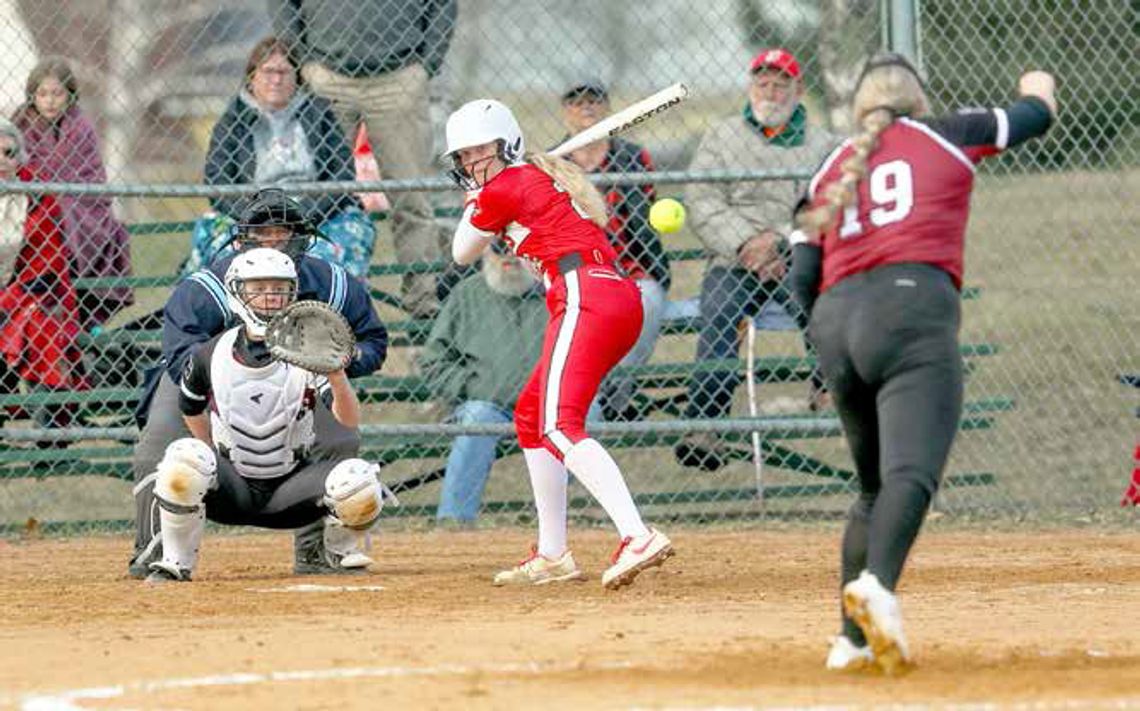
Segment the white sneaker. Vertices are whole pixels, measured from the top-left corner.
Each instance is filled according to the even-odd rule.
[[[847,584],[843,590],[843,602],[845,613],[858,624],[866,636],[875,662],[887,675],[905,672],[912,662],[903,630],[901,612],[897,597],[883,586],[876,576],[864,570],[857,579]]]
[[[612,557],[612,564],[602,576],[603,586],[608,589],[617,589],[632,582],[637,575],[644,570],[660,565],[675,552],[668,537],[651,527],[647,535],[635,538],[625,537]]]
[[[582,579],[582,575],[573,558],[571,553],[568,549],[557,559],[548,559],[538,553],[537,546],[533,546],[530,556],[512,568],[497,573],[492,581],[495,586],[514,584],[544,585],[551,583]]]
[[[832,644],[826,662],[826,669],[836,671],[856,671],[868,668],[874,664],[874,656],[869,646],[857,647],[846,635],[841,635],[832,638]]]

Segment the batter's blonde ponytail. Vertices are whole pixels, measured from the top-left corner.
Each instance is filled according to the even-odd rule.
[[[823,204],[801,213],[797,219],[798,226],[810,235],[826,232],[830,228],[841,211],[855,202],[857,184],[866,176],[868,159],[878,146],[879,136],[894,120],[897,115],[922,116],[927,110],[927,101],[921,84],[913,72],[906,67],[897,65],[884,65],[868,71],[860,83],[853,100],[853,114],[861,131],[851,139],[853,154],[842,163],[840,179],[826,186],[822,192]]]
[[[560,186],[567,192],[574,202],[584,210],[589,219],[600,227],[605,227],[608,221],[605,201],[600,193],[587,179],[581,168],[570,161],[543,153],[530,153],[525,156],[525,160],[549,175]]]

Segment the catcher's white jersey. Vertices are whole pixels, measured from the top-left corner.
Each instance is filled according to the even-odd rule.
[[[211,412],[211,432],[218,449],[232,462],[239,475],[248,478],[273,478],[289,473],[306,456],[314,441],[313,412],[317,390],[324,378],[283,362],[275,361],[260,367],[249,367],[238,361],[234,354],[234,341],[241,327],[227,331],[219,337],[210,359],[210,376],[213,405]]]

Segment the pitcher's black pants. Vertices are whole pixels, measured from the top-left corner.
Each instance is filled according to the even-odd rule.
[[[886,588],[893,591],[940,480],[957,430],[962,406],[963,375],[958,343],[960,320],[960,295],[947,274],[936,267],[918,264],[889,265],[845,278],[818,298],[813,311],[810,329],[860,480],[861,494],[849,512],[841,553],[841,586],[856,578],[864,568],[876,576]],[[844,618],[844,633],[859,646],[865,642],[857,625]]]

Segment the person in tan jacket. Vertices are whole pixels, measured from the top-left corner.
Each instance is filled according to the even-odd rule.
[[[697,362],[738,356],[738,324],[745,318],[753,318],[770,298],[795,308],[782,283],[786,270],[792,211],[804,188],[802,181],[782,180],[697,184],[690,189],[687,199],[691,227],[712,255],[702,282],[700,299],[702,323],[697,350]],[[789,51],[776,48],[760,51],[749,65],[748,99],[741,114],[717,122],[705,133],[689,168],[695,171],[759,169],[780,170],[814,169],[840,139],[820,128],[808,125],[807,112],[801,101],[804,89],[800,65]],[[686,418],[718,419],[728,414],[741,375],[735,371],[698,372],[689,383]],[[718,438],[708,434],[692,434],[677,444],[674,454],[681,464],[713,471],[725,465],[726,453]]]

